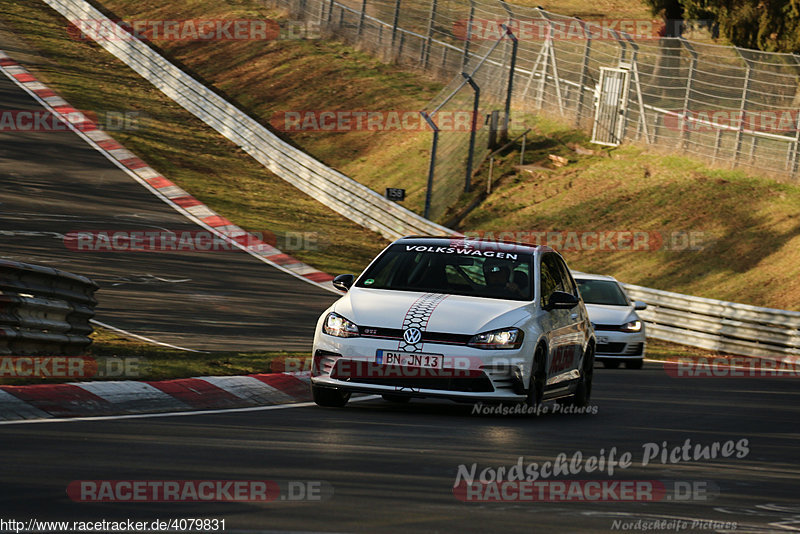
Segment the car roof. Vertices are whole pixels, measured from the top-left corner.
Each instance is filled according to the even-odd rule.
[[[487,240],[457,235],[450,236],[404,236],[393,243],[401,243],[410,245],[443,246],[451,247],[460,245],[478,249],[493,249],[500,246],[504,246],[514,247],[515,251],[533,254],[539,252],[554,252],[554,250],[548,246],[528,244],[502,240]]]
[[[618,283],[618,280],[612,276],[608,275],[593,274],[589,273],[585,273],[578,271],[571,270],[571,273],[574,279],[593,280],[600,280],[613,281]]]

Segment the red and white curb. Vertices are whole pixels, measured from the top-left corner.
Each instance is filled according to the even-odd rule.
[[[274,373],[242,376],[188,378],[160,381],[103,381],[46,385],[0,386],[0,421],[12,421],[36,419],[51,419],[173,412],[184,412],[240,408],[306,402],[311,400],[308,375],[297,373]]]
[[[68,127],[122,170],[178,212],[233,245],[278,269],[310,283],[334,292],[331,282],[332,276],[302,262],[249,234],[243,229],[217,213],[156,171],[98,127],[96,123],[74,108],[54,91],[39,81],[23,67],[0,49],[0,70],[11,80],[30,95],[46,109],[62,120]]]

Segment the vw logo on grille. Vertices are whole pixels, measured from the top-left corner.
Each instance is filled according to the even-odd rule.
[[[421,339],[421,332],[419,328],[413,327],[404,331],[403,336],[404,339],[407,344],[416,345]]]

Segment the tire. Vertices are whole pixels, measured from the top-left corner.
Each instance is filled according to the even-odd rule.
[[[383,394],[382,397],[384,400],[388,402],[404,404],[410,402],[411,398],[407,396],[387,394]]]
[[[545,349],[540,345],[536,350],[534,355],[530,385],[525,403],[525,408],[529,410],[533,416],[538,415],[539,408],[543,402],[544,390],[546,379],[545,368],[546,364]]]
[[[620,361],[616,360],[604,360],[603,363],[604,367],[610,369],[615,369],[619,368],[620,364]]]
[[[641,369],[643,366],[643,359],[630,359],[625,362],[625,365],[626,369]]]
[[[575,392],[567,403],[577,407],[584,407],[588,405],[591,398],[594,362],[594,346],[588,346],[584,355],[580,378]]]
[[[327,407],[342,407],[346,405],[352,393],[333,388],[311,385],[311,386],[312,397],[314,401],[318,406]]]

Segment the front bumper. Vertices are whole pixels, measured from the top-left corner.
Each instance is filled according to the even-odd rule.
[[[525,345],[517,350],[485,350],[462,346],[427,343],[422,353],[442,355],[445,365],[440,369],[432,369],[383,365],[376,362],[377,350],[398,351],[398,341],[363,338],[337,338],[318,333],[314,346],[311,382],[314,386],[333,387],[355,392],[404,396],[442,398],[467,402],[487,401],[504,402],[520,402],[525,400],[531,362],[522,357]]]
[[[643,358],[645,353],[646,345],[646,339],[644,329],[640,332],[630,333],[625,332],[613,331],[596,330],[595,333],[597,341],[595,353],[595,359],[630,359]]]

